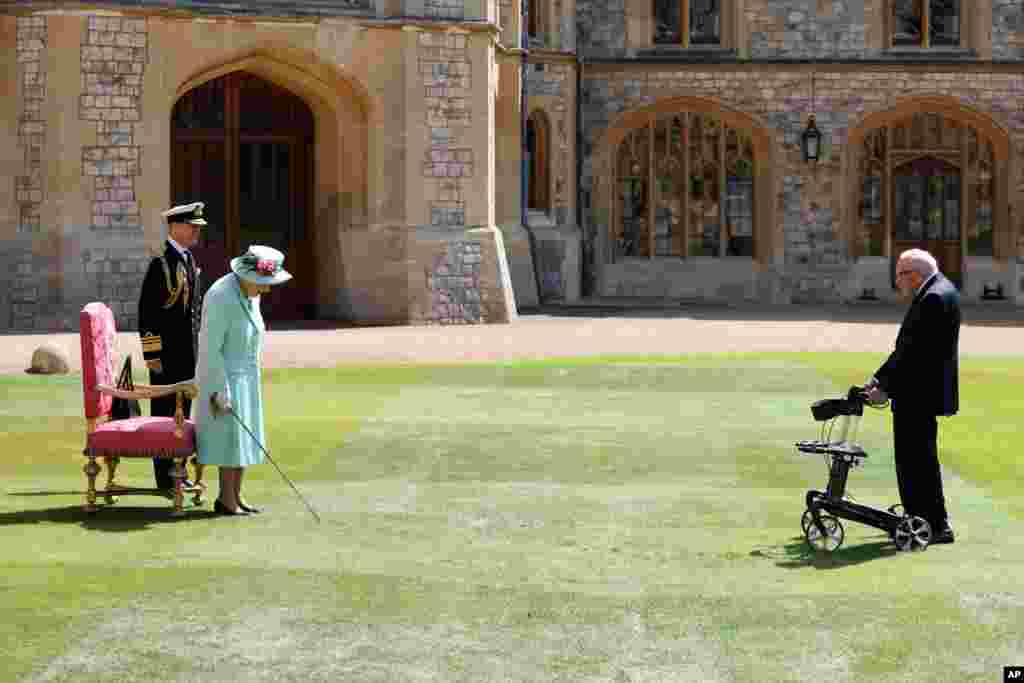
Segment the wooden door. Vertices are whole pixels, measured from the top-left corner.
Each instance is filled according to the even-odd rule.
[[[303,101],[293,94],[254,75],[243,72],[235,72],[209,82],[186,94],[174,107],[172,138],[172,195],[177,203],[205,201],[208,225],[195,252],[203,271],[206,286],[229,270],[229,261],[255,243],[274,247],[285,253],[285,267],[294,278],[263,297],[261,309],[267,320],[290,320],[314,317],[316,256],[313,250],[311,228],[314,179],[312,171],[313,115]]]
[[[217,279],[229,271],[229,261],[232,255],[226,230],[225,213],[226,182],[225,175],[225,145],[223,141],[194,141],[180,141],[176,144],[172,165],[172,204],[176,205],[200,201],[205,201],[204,216],[208,224],[201,230],[199,242],[192,250],[198,265],[202,270],[202,283],[204,288],[208,287]]]
[[[895,288],[895,266],[900,254],[907,249],[918,248],[926,250],[936,258],[941,272],[959,287],[962,283],[963,271],[961,223],[961,171],[946,161],[925,157],[894,168],[892,198],[893,231],[891,257],[891,277]]]

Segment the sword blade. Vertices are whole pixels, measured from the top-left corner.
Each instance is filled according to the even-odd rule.
[[[260,448],[266,457],[276,469],[280,475],[289,485],[295,493],[303,502],[319,524],[321,522],[321,518],[309,502],[299,491],[293,483],[285,474],[273,459],[270,454],[260,441],[245,424],[232,408],[229,412],[246,432]]]

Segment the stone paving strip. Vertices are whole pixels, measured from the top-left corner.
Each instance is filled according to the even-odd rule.
[[[508,325],[480,325],[356,327],[275,331],[269,322],[264,349],[264,367],[327,367],[342,363],[397,363],[485,361],[606,354],[676,354],[718,352],[836,351],[886,352],[892,348],[902,315],[897,309],[860,317],[849,315],[838,320],[803,308],[768,314],[755,309],[740,311],[709,311],[676,317],[638,312],[626,317],[527,315]],[[0,336],[0,373],[21,373],[29,366],[32,352],[45,343],[66,352],[71,372],[80,372],[79,337],[74,333]],[[960,355],[1019,355],[1024,353],[1024,329],[1019,321],[977,323],[968,321],[961,328]],[[118,354],[132,353],[137,364],[141,364],[141,347],[136,332],[119,333]]]

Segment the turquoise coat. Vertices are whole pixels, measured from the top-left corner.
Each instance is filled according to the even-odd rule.
[[[205,294],[202,313],[196,374],[199,394],[192,404],[192,417],[195,423],[199,463],[206,465],[244,467],[261,463],[264,458],[261,448],[231,414],[213,416],[209,397],[216,392],[223,392],[229,400],[235,413],[265,447],[266,443],[264,428],[261,387],[261,352],[265,326],[260,310],[260,298],[250,299],[243,294],[236,275],[229,273],[216,281]]]

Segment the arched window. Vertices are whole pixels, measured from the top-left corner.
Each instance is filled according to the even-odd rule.
[[[633,257],[754,256],[754,152],[752,139],[745,131],[728,126],[712,114],[683,112],[658,116],[651,124],[634,130],[618,146],[616,162],[616,219],[613,223],[614,258]]]
[[[857,156],[862,191],[857,224],[858,253],[869,256],[887,256],[894,261],[903,250],[916,247],[926,249],[936,257],[943,273],[959,284],[962,278],[963,256],[994,256],[995,154],[993,144],[974,127],[938,113],[919,112],[868,132]]]
[[[653,0],[653,13],[654,27],[653,44],[658,45],[669,45],[685,47],[695,46],[722,45],[723,25],[722,4],[720,0]]]
[[[890,47],[962,47],[961,37],[965,32],[966,15],[961,10],[960,0],[892,0],[889,19],[890,27],[888,32]]]
[[[545,114],[539,110],[532,113],[527,122],[527,151],[529,163],[528,168],[528,209],[547,211],[551,209],[550,198],[550,129]]]

